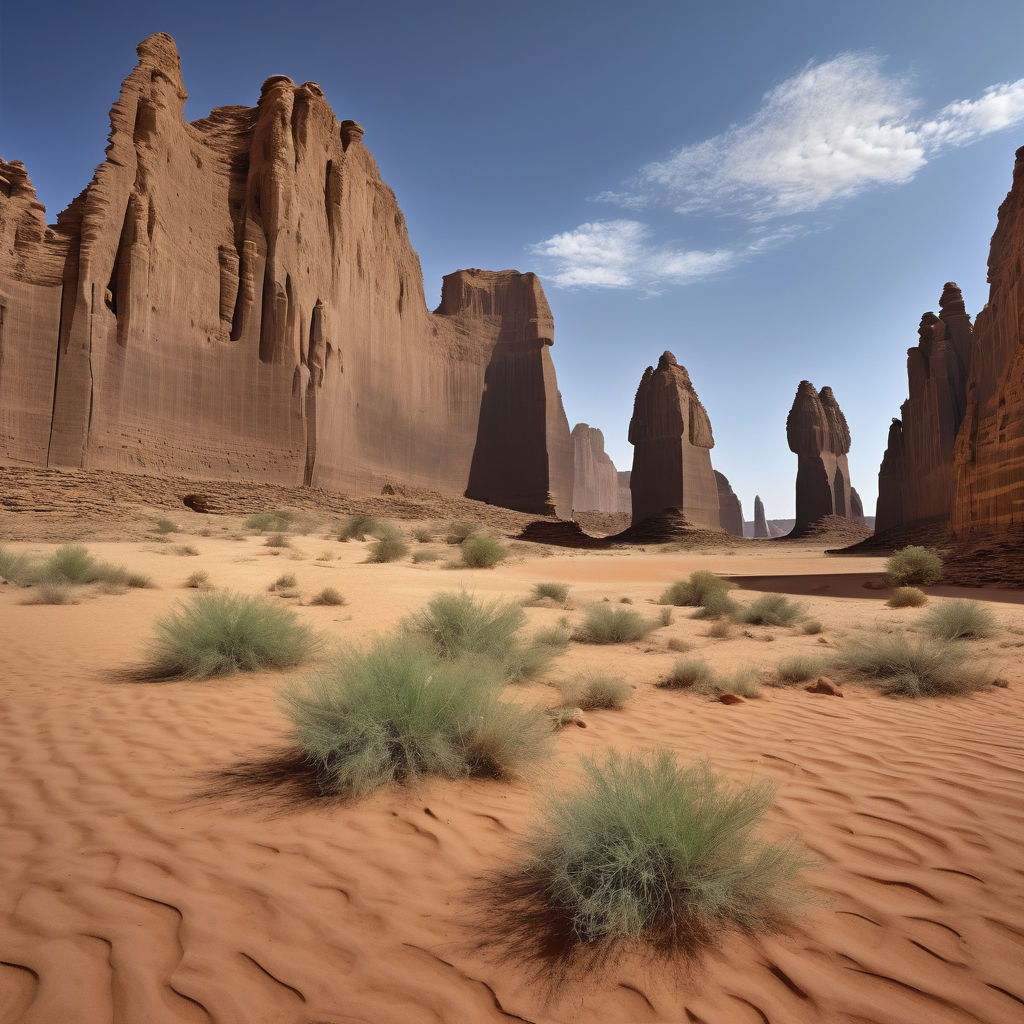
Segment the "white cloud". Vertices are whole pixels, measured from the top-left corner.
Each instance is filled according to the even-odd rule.
[[[965,100],[952,103],[941,110],[935,119],[921,125],[920,132],[932,148],[937,149],[943,146],[960,146],[968,144],[984,136],[1013,126],[1024,120],[1024,78],[1014,82],[991,87],[976,101]]]

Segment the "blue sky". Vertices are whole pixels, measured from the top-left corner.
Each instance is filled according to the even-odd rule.
[[[320,83],[339,118],[359,119],[386,181],[394,188],[423,264],[428,305],[437,304],[442,275],[462,267],[535,269],[544,283],[556,322],[555,364],[569,420],[601,427],[614,461],[628,469],[633,452],[626,439],[635,388],[643,371],[668,347],[687,367],[713,422],[713,464],[729,477],[751,519],[753,495],[760,492],[770,518],[793,515],[796,458],[785,445],[785,418],[800,379],[831,385],[851,424],[851,476],[871,512],[888,424],[906,395],[905,355],[923,310],[935,309],[944,281],[957,280],[973,315],[985,304],[988,243],[1024,132],[1024,3],[1015,2],[781,2],[773,4],[523,0],[513,5],[475,2],[277,3],[37,3],[5,6],[0,18],[0,156],[24,160],[51,220],[88,181],[103,156],[110,106],[135,61],[134,46],[152,31],[169,31],[179,44],[191,120],[225,103],[255,104],[263,79],[279,73]]]

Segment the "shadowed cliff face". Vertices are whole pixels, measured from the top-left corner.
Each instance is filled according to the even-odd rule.
[[[629,442],[635,446],[630,483],[632,498],[632,523],[637,524],[667,508],[680,507],[694,526],[720,527],[718,489],[710,461],[710,449],[714,444],[710,420],[695,391],[685,368],[679,365],[671,352],[664,352],[656,369],[648,366],[637,390],[629,432]]]
[[[847,422],[830,388],[826,387],[819,393],[810,382],[801,380],[787,422],[787,437],[790,449],[799,456],[796,486],[796,521],[793,532],[797,535],[826,515],[837,515],[850,518],[852,514],[850,479],[847,458],[851,440]]]
[[[729,533],[739,537],[743,537],[743,517],[742,508],[739,498],[734,492],[727,478],[718,471],[714,471],[718,493],[721,527]]]
[[[954,459],[955,494],[951,519],[954,532],[961,537],[981,530],[1017,526],[1024,521],[1024,148],[1017,150],[1012,186],[999,211],[997,226],[992,238],[988,265],[989,301],[975,321],[965,413],[955,444]]]
[[[573,428],[572,437],[574,444],[574,470],[573,505],[576,512],[594,511],[614,513],[619,511],[619,475],[611,459],[605,451],[603,431],[581,422]]]
[[[24,462],[299,483],[339,490],[372,490],[391,479],[524,508],[571,508],[572,448],[549,353],[553,330],[544,293],[533,274],[468,271],[433,315],[425,307],[420,266],[393,193],[383,182],[356,121],[338,121],[318,86],[277,76],[265,81],[256,107],[223,107],[191,125],[182,117],[186,94],[173,39],[160,33],[139,44],[139,58],[110,113],[111,132],[106,161],[50,231],[21,164],[0,167],[0,350],[2,354],[0,455]],[[488,472],[489,458],[506,460]]]

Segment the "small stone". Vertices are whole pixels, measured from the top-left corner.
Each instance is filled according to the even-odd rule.
[[[1009,681],[1004,678],[1000,678],[993,679],[992,684],[993,686],[1006,689],[1010,686]]]
[[[720,695],[717,699],[721,704],[731,705],[745,703],[745,699],[737,694],[729,693],[725,693]]]
[[[810,693],[830,695],[840,697],[844,696],[842,692],[831,679],[825,676],[819,676],[815,683],[809,685],[804,689]]]

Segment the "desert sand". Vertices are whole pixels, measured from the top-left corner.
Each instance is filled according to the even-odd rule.
[[[668,641],[686,641],[716,668],[770,668],[794,653],[828,656],[839,638],[873,626],[912,627],[922,609],[890,609],[864,581],[879,579],[883,558],[825,558],[821,544],[764,542],[694,551],[645,548],[582,552],[514,542],[511,560],[490,571],[447,568],[448,547],[437,563],[363,564],[367,544],[327,539],[329,519],[285,549],[270,549],[258,534],[236,539],[242,518],[140,506],[124,513],[123,540],[87,540],[94,556],[151,575],[155,587],[110,595],[87,590],[73,606],[28,605],[22,588],[0,585],[0,742],[5,764],[0,780],[0,1020],[4,1024],[214,1022],[586,1022],[1018,1022],[1024,1019],[1024,872],[1024,749],[1019,731],[1024,702],[1024,607],[1021,592],[932,588],[930,605],[960,595],[985,602],[1000,623],[994,638],[976,643],[977,656],[1010,685],[961,698],[908,702],[845,682],[843,700],[788,687],[733,706],[655,685],[680,656]],[[551,762],[519,781],[430,781],[383,790],[356,802],[307,798],[262,771],[290,744],[280,688],[315,671],[316,663],[291,670],[157,684],[136,682],[154,622],[191,593],[184,579],[201,568],[215,587],[262,595],[281,573],[295,573],[300,598],[280,598],[327,638],[327,648],[367,642],[444,589],[522,600],[537,581],[570,583],[573,622],[589,602],[626,600],[652,619],[663,587],[699,568],[750,581],[751,589],[791,590],[824,627],[819,637],[790,628],[753,627],[718,641],[685,608],[641,642],[606,648],[574,643],[538,682],[509,690],[519,700],[555,705],[553,682],[589,665],[622,673],[636,689],[625,710],[587,712],[586,726],[558,733]],[[498,956],[485,940],[502,922],[485,919],[473,895],[522,861],[521,845],[544,793],[579,778],[579,756],[655,746],[669,747],[685,759],[706,759],[733,780],[770,779],[779,786],[766,834],[799,836],[816,863],[805,877],[817,899],[778,934],[753,938],[731,932],[693,965],[632,952],[607,969],[545,987],[529,964]],[[107,509],[101,530],[51,518],[33,535],[33,512],[9,513],[0,522],[0,538],[10,550],[44,554],[81,535],[117,537],[119,514]],[[345,594],[344,607],[308,607],[303,600],[329,584]],[[162,515],[182,528],[163,543],[138,527]],[[527,610],[529,628],[554,625],[566,611],[538,606]]]

